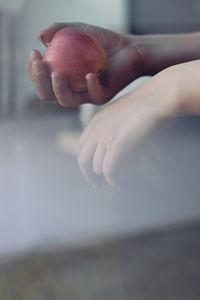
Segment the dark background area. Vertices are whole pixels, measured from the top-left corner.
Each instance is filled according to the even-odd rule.
[[[129,27],[130,32],[138,34],[163,33],[172,33],[183,32],[198,31],[200,27],[200,2],[197,0],[164,0],[166,1],[158,0],[128,0],[128,5]]]

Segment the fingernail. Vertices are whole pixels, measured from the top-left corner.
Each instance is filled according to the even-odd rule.
[[[36,62],[37,63],[33,63],[33,69],[34,73],[38,75],[42,73],[42,69],[40,64]]]

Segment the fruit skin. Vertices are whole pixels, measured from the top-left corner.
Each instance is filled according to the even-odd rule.
[[[56,32],[52,40],[47,48],[45,52],[42,60],[48,65],[50,72],[61,72],[66,74],[68,79],[71,90],[75,92],[81,92],[87,89],[85,77],[87,73],[95,73],[99,76],[105,68],[107,63],[107,57],[105,52],[103,48],[99,42],[94,38],[88,34],[81,30],[76,28],[71,27],[67,28],[67,27]]]

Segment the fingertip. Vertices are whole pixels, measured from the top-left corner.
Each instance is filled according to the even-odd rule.
[[[96,175],[102,175],[103,174],[102,169],[100,165],[99,160],[98,162],[96,158],[95,160],[95,156],[94,154],[93,165],[93,170]]]
[[[103,100],[103,89],[99,80],[96,74],[94,73],[88,73],[86,76],[86,83],[89,96],[90,99],[92,103],[98,104],[102,104]]]
[[[35,60],[41,60],[42,59],[42,55],[41,54],[38,50],[34,49],[30,51],[28,57],[29,61],[31,61],[31,62]]]
[[[103,175],[103,164],[106,153],[106,149],[105,144],[104,146],[102,142],[101,141],[97,148],[93,158],[93,168],[94,172],[98,175]]]
[[[45,30],[42,30],[42,31],[38,33],[37,37],[39,41],[43,42],[43,39]]]
[[[37,36],[38,40],[40,40],[42,43],[47,44],[45,43],[50,43],[52,39],[54,34],[60,29],[66,26],[64,25],[66,24],[60,23],[54,23],[50,25],[50,26],[43,30],[39,32]]]
[[[87,74],[86,75],[86,81],[90,81],[93,80],[93,82],[96,78],[95,79],[96,75],[95,73],[89,73]]]
[[[101,86],[99,79],[95,73],[90,73],[86,74],[86,77],[85,77],[88,90],[92,92],[93,93],[95,91],[101,90],[102,89]]]
[[[103,173],[100,168],[99,168],[95,166],[93,168],[95,174],[98,175],[102,175]]]
[[[44,31],[46,30],[42,31],[37,35],[38,40],[42,42],[45,47],[48,47],[48,45],[50,42],[52,38],[50,38],[48,32],[47,33]]]

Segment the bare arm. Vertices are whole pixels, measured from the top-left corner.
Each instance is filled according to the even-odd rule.
[[[86,77],[87,91],[83,93],[72,93],[68,86],[68,80],[64,74],[57,73],[49,75],[46,65],[41,61],[41,54],[37,51],[32,51],[29,56],[28,61],[28,72],[31,79],[35,85],[35,88],[39,98],[43,100],[54,99],[64,106],[77,106],[87,102],[98,104],[102,104],[108,101],[123,88],[136,78],[143,75],[153,75],[162,70],[172,65],[200,58],[200,33],[168,35],[147,35],[143,36],[133,35],[124,35],[115,33],[105,29],[81,23],[56,23],[39,33],[38,38],[48,43],[50,42],[55,32],[63,27],[74,26],[86,31],[98,39],[105,49],[108,56],[108,65],[100,81],[94,74],[88,74]]]
[[[170,67],[160,72],[144,83],[132,91],[106,106],[94,116],[90,123],[83,133],[80,140],[80,152],[78,162],[81,170],[86,179],[93,185],[97,186],[103,176],[111,186],[123,187],[128,182],[132,185],[132,171],[139,155],[141,155],[141,148],[144,142],[151,132],[157,129],[162,122],[181,115],[194,114],[200,114],[200,59],[196,61],[185,63]]]
[[[170,66],[177,64],[183,63],[189,61],[200,59],[200,32],[193,32],[195,33],[177,34],[151,35],[144,35],[138,36],[138,41],[135,35],[128,35],[129,39],[132,40],[132,44],[135,48],[135,43],[137,40],[138,44],[137,49],[141,52],[144,57],[144,61],[146,66],[143,71],[147,75],[154,75],[160,71]]]

